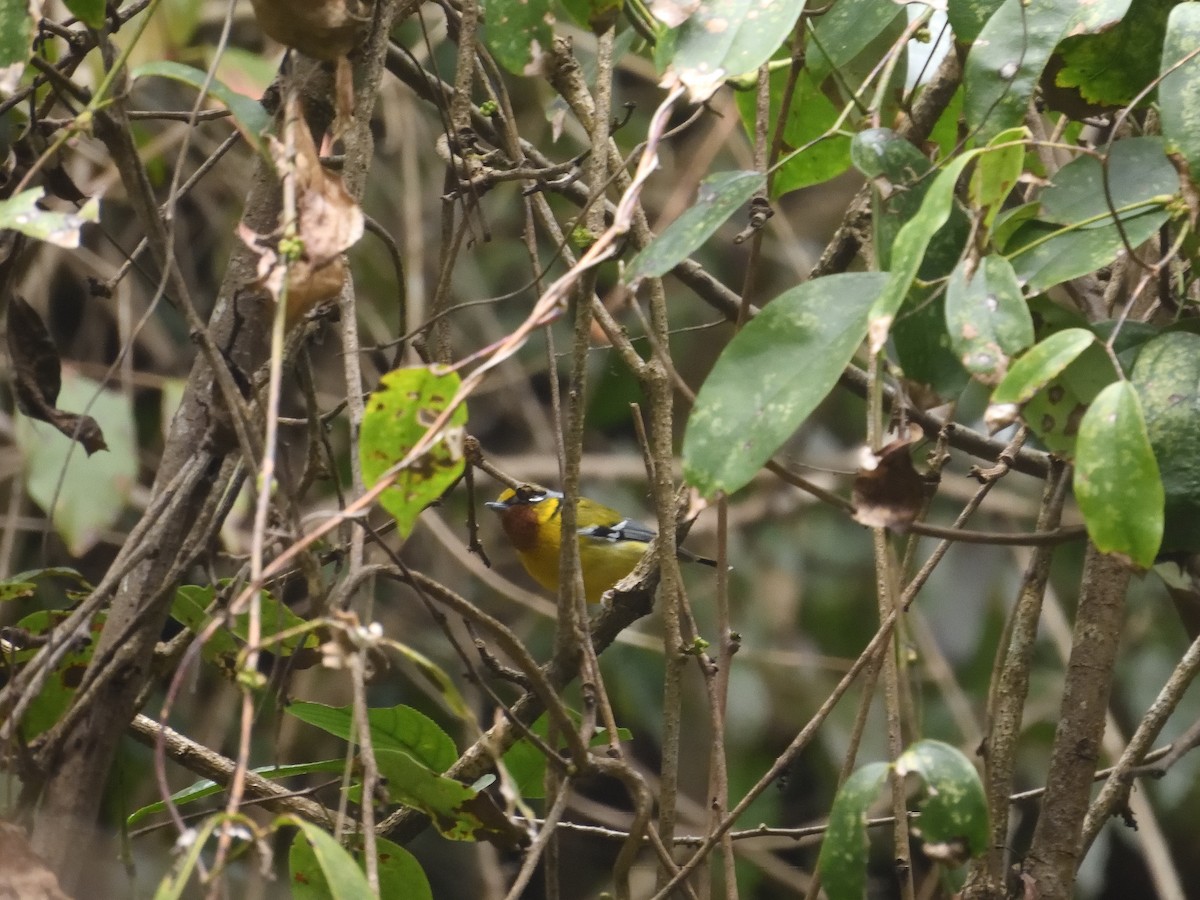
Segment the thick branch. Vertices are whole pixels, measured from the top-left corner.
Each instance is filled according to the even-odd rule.
[[[1124,599],[1131,573],[1127,565],[1115,557],[1102,554],[1089,544],[1084,569],[1059,723],[1055,735],[1045,796],[1024,870],[1032,877],[1037,895],[1044,900],[1070,900],[1081,854],[1081,832],[1100,751],[1122,622]]]
[[[67,889],[76,888],[114,752],[151,677],[153,653],[167,615],[175,584],[220,526],[220,516],[204,514],[217,507],[235,467],[219,465],[228,450],[216,437],[224,410],[213,386],[213,372],[203,355],[195,362],[182,407],[173,421],[153,490],[160,493],[200,447],[211,447],[213,477],[201,479],[170,520],[159,523],[149,538],[155,550],[122,581],[87,675],[88,703],[63,720],[68,726],[51,735],[45,755],[38,760],[47,776],[34,833],[35,847],[62,876]],[[209,328],[212,341],[248,372],[261,360],[270,323],[270,308],[261,299],[246,296],[243,286],[255,280],[254,260],[247,248],[238,245],[229,264]],[[277,189],[267,163],[257,160],[243,221],[255,231],[268,232],[274,227],[278,209]],[[377,5],[377,30],[355,63],[357,83],[377,83],[386,45],[386,35],[397,3],[383,0]],[[144,202],[146,181],[136,174],[140,165],[136,159],[125,159],[121,168],[127,192],[138,197],[137,212],[155,219],[140,223],[149,236],[163,233],[154,203]],[[300,62],[295,69],[313,106],[330,110],[334,87],[327,73],[316,63]],[[369,120],[369,109],[357,111],[364,121]],[[205,530],[196,532],[196,521],[205,521]]]

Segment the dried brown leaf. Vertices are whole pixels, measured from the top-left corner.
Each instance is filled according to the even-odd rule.
[[[7,343],[13,368],[14,386],[18,408],[28,416],[46,421],[45,410],[55,405],[61,386],[61,362],[56,346],[38,313],[21,296],[13,295],[10,300],[7,322]]]
[[[55,405],[61,388],[61,361],[53,340],[37,312],[21,297],[14,295],[10,300],[7,324],[7,341],[13,369],[13,383],[18,409],[28,417],[49,423],[68,438],[81,444],[88,455],[107,448],[100,425],[91,417],[58,409]]]
[[[926,484],[913,465],[909,452],[911,441],[905,438],[894,441],[881,449],[872,468],[862,467],[856,476],[852,496],[855,520],[864,525],[905,530],[911,525],[923,506]]]

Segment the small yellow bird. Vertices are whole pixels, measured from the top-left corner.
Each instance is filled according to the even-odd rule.
[[[605,592],[633,570],[657,534],[654,530],[590,499],[580,498],[577,505],[579,549],[586,598],[589,603],[598,603]],[[517,490],[505,489],[495,501],[486,503],[487,507],[498,512],[505,533],[529,575],[548,591],[557,592],[559,583],[559,562],[561,542],[561,524],[559,517],[563,493],[532,485],[521,485]],[[677,548],[676,555],[682,560],[716,567],[716,560],[698,556],[683,548]]]

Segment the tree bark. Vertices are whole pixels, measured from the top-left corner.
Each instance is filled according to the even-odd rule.
[[[1033,879],[1033,890],[1040,900],[1070,900],[1081,855],[1081,833],[1100,752],[1122,623],[1124,599],[1131,574],[1129,566],[1117,558],[1100,553],[1089,543],[1083,575],[1059,723],[1055,735],[1046,790],[1024,871]]]
[[[45,776],[33,837],[34,846],[72,892],[80,893],[80,873],[87,859],[105,783],[119,743],[150,683],[152,660],[177,584],[220,527],[224,509],[219,500],[236,475],[235,452],[214,439],[215,416],[221,416],[223,407],[209,363],[201,353],[194,364],[183,403],[173,420],[153,489],[156,497],[199,455],[198,477],[185,478],[185,488],[148,536],[154,550],[125,577],[116,594],[75,706],[46,738],[38,763]],[[213,340],[246,374],[262,363],[271,322],[269,303],[245,295],[245,286],[255,279],[255,258],[239,243],[233,253],[208,327]],[[371,32],[352,58],[357,105],[355,122],[345,139],[349,164],[346,181],[355,198],[361,197],[365,173],[371,154],[369,123],[377,95],[390,31],[398,7],[412,8],[398,0],[378,0]],[[316,131],[323,134],[332,116],[334,86],[329,67],[298,57],[289,76],[298,81],[310,120],[317,113]],[[270,166],[257,159],[242,221],[259,233],[269,232],[278,224],[279,190]],[[162,227],[161,221],[143,224],[149,234]]]

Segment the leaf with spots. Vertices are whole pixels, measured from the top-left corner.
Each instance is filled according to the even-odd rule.
[[[1018,359],[1010,368],[1007,375],[993,393],[991,401],[992,405],[1021,404],[1025,403],[1057,376],[1095,340],[1095,336],[1084,328],[1070,328],[1054,333],[1039,343]]]
[[[751,72],[767,61],[790,34],[804,6],[804,0],[707,0],[675,32],[674,50],[666,80],[677,80],[686,86],[693,102],[704,102],[726,78]]]
[[[817,866],[825,892],[831,900],[862,900],[866,892],[868,845],[866,826],[868,809],[874,804],[887,776],[889,767],[887,763],[878,762],[865,765],[852,774],[837,792],[830,814]]]
[[[972,274],[968,275],[966,261],[960,262],[952,274],[947,286],[945,305],[945,318],[951,344],[966,370],[985,384],[997,384],[1007,371],[1010,358],[1028,347],[1034,340],[1033,320],[1022,294],[1011,264],[1003,257],[994,255],[983,258]]]
[[[1115,142],[1103,163],[1095,156],[1081,155],[1060,169],[1041,196],[1041,219],[1047,222],[1093,229],[1107,227],[1112,221],[1114,212],[1124,221],[1166,206],[1179,189],[1178,174],[1166,156],[1164,139],[1152,136],[1131,138]],[[1107,195],[1106,188],[1105,168],[1107,168]]]
[[[1126,253],[1122,230],[1130,246],[1136,247],[1153,237],[1170,216],[1164,207],[1158,206],[1131,218],[1123,219],[1120,228],[1110,217],[1099,227],[1064,227],[1041,221],[1027,221],[1017,227],[1006,245],[1006,254],[1012,262],[1019,280],[1031,294],[1043,292],[1056,285],[1087,274],[1108,265]]]
[[[291,896],[306,900],[319,897],[340,900],[373,896],[373,892],[362,869],[347,850],[325,829],[296,817],[289,816],[281,819],[281,824],[291,824],[298,828],[289,855],[289,867],[291,879]]]
[[[99,221],[99,201],[94,197],[90,199],[77,211],[68,212],[46,209],[40,205],[44,195],[43,188],[32,188],[0,202],[0,229],[13,229],[36,239],[62,247],[72,249],[79,247],[82,225]]]
[[[1092,541],[1100,551],[1121,555],[1140,568],[1148,568],[1153,564],[1163,539],[1165,498],[1162,479],[1149,438],[1141,402],[1136,389],[1128,381],[1117,381],[1101,391],[1083,417],[1078,436],[1074,480],[1075,496]]]
[[[1068,460],[1074,459],[1080,423],[1089,406],[1101,390],[1113,381],[1114,373],[1111,358],[1099,341],[1090,345],[1029,400],[1021,409],[1022,419],[1047,449]]]
[[[427,878],[420,864],[412,854],[404,848],[381,837],[376,837],[375,842],[378,859],[378,873],[380,897],[402,897],[408,900],[432,900],[433,894]],[[299,832],[293,841],[289,856],[289,867],[292,879],[292,900],[316,900],[339,896],[334,887],[329,884],[326,874],[335,874],[324,869],[311,844]],[[354,884],[358,884],[356,875]]]
[[[1095,2],[1063,2],[1059,0],[1007,0],[988,19],[971,49],[964,67],[965,101],[964,109],[968,126],[980,141],[986,141],[1005,129],[1021,124],[1040,77],[1056,46],[1068,35],[1097,32],[1121,20],[1129,6],[1130,0],[1099,0]]]
[[[543,54],[549,49],[553,34],[554,18],[548,0],[487,0],[484,4],[485,19],[483,33],[487,45],[504,67],[515,74],[532,74]]]
[[[896,766],[900,774],[915,773],[925,782],[925,797],[920,803],[920,816],[917,827],[924,841],[925,854],[952,865],[957,865],[985,851],[988,845],[989,832],[987,803],[983,787],[976,769],[963,753],[951,745],[935,740],[922,740],[912,745],[897,759]]]
[[[846,273],[802,283],[773,300],[726,347],[700,391],[687,426],[683,448],[684,467],[688,480],[708,497],[720,490],[730,494],[745,485],[830,392],[866,334],[866,314],[888,280],[887,273]]]
[[[60,657],[34,700],[28,706],[19,725],[24,740],[31,740],[53,727],[72,703],[85,671],[92,659],[95,642],[104,626],[105,614],[101,613],[73,634],[64,633],[61,626],[69,615],[69,610],[53,609],[33,612],[7,628],[6,640],[10,648],[5,654],[8,665],[18,667],[27,662],[50,640],[70,643],[70,649]]]
[[[0,90],[8,93],[16,90],[29,57],[38,14],[34,12],[27,0],[0,0]]]
[[[633,284],[645,277],[661,277],[702,246],[730,217],[735,211],[754,196],[765,184],[765,176],[758,172],[746,171],[716,173],[704,179],[699,186],[695,203],[686,210],[632,260],[625,274],[626,283]]]
[[[940,263],[950,248],[934,240],[951,219],[957,209],[954,196],[955,185],[966,167],[982,150],[966,152],[948,164],[930,184],[916,213],[906,221],[896,234],[891,250],[889,278],[870,310],[869,346],[872,353],[880,352],[886,342],[896,315],[919,275],[931,275],[927,268],[930,263]],[[948,271],[953,267],[948,265],[944,267]],[[950,246],[958,242],[955,237]]]
[[[360,433],[359,450],[363,476],[368,487],[372,486],[391,469],[403,460],[444,411],[459,389],[459,375],[440,367],[416,367],[395,370],[384,375],[379,388],[369,396]],[[394,483],[380,495],[380,504],[395,517],[401,537],[409,535],[418,515],[457,481],[464,469],[462,446],[467,416],[466,406],[460,404],[442,428],[431,449],[398,474]]]

